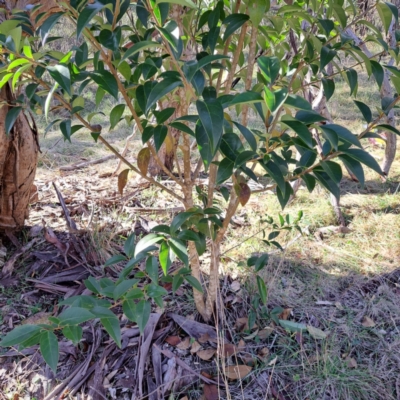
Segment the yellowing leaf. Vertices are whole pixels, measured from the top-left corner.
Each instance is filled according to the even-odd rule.
[[[128,181],[129,169],[124,169],[126,170],[121,171],[118,176],[118,191],[121,195],[123,194],[123,190],[125,187]]]
[[[312,337],[315,339],[320,340],[324,339],[327,337],[327,333],[326,333],[320,329],[308,325],[307,328],[307,330],[311,336]]]
[[[252,367],[251,367],[244,365],[232,365],[225,368],[225,374],[229,379],[236,380],[245,378],[252,370]]]
[[[148,168],[150,160],[150,149],[146,147],[139,151],[137,159],[137,164],[139,169],[143,175],[147,175]]]

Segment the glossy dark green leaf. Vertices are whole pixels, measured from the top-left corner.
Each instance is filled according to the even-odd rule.
[[[147,295],[151,298],[157,298],[162,296],[166,296],[168,293],[165,289],[157,284],[153,283],[147,285],[146,288]]]
[[[369,107],[364,103],[360,101],[354,100],[354,102],[358,108],[361,112],[366,122],[369,123],[372,121],[372,113]]]
[[[174,275],[172,285],[172,290],[174,294],[182,284],[183,283],[183,279],[182,275]]]
[[[266,162],[268,163],[262,162],[264,163],[260,163],[265,170],[267,171],[270,176],[277,184],[281,191],[284,196],[286,192],[286,186],[284,177],[281,170],[280,169],[277,164],[271,161]]]
[[[215,154],[222,137],[223,130],[223,126],[224,114],[222,106],[218,100],[208,101],[207,103],[197,99],[196,105],[200,120],[209,140],[211,153]]]
[[[220,185],[231,177],[233,172],[234,162],[228,158],[224,158],[220,163],[218,167],[216,183],[218,185]]]
[[[257,258],[256,259],[254,265],[255,271],[258,272],[265,267],[265,266],[268,262],[269,258],[269,255],[268,254],[264,254]]]
[[[255,135],[246,127],[234,121],[233,122],[236,127],[237,127],[248,143],[253,151],[256,151],[257,149],[257,142],[255,138]]]
[[[321,125],[321,130],[325,133],[329,132],[334,132],[341,141],[346,142],[361,148],[361,144],[356,136],[346,128],[340,125],[336,124],[328,124],[324,125]],[[337,148],[337,144],[336,147],[335,147],[334,143],[336,143],[336,140],[333,142],[331,142],[333,147]]]
[[[173,253],[187,266],[189,265],[189,260],[186,245],[181,241],[179,239],[171,238],[169,242],[170,247]]]
[[[86,6],[79,14],[77,21],[77,37],[79,38],[84,28],[88,25],[91,20],[98,12],[104,8],[104,5],[99,2],[95,1],[95,2]]]
[[[338,186],[325,172],[317,171],[314,170],[314,175],[319,182],[331,193],[338,199],[340,198],[340,190]]]
[[[51,331],[43,331],[40,336],[40,351],[46,363],[47,363],[54,373],[56,373],[57,366],[59,358],[59,349],[58,340],[55,334]]]
[[[222,24],[227,26],[226,27],[224,34],[223,39],[224,43],[228,38],[230,36],[238,29],[248,20],[249,20],[249,16],[245,14],[231,14],[223,20]]]
[[[157,152],[159,151],[166,138],[168,133],[168,129],[167,126],[163,125],[157,125],[154,129],[154,144]]]
[[[383,25],[385,28],[385,32],[388,33],[392,20],[392,15],[396,14],[398,19],[398,11],[396,6],[392,5],[395,10],[395,14],[392,14],[392,8],[388,7],[388,3],[377,3],[376,6],[378,13]]]
[[[63,120],[60,124],[60,129],[63,135],[66,140],[71,141],[71,119],[66,119],[68,120]]]
[[[194,212],[190,211],[185,211],[187,212],[182,212],[176,215],[173,219],[170,226],[170,230],[171,234],[174,234],[192,215],[193,217]]]
[[[340,155],[339,158],[350,172],[355,175],[355,176],[358,180],[362,188],[363,186],[364,188],[365,180],[364,172],[360,162],[346,155]]]
[[[339,139],[337,134],[334,130],[327,128],[324,127],[324,130],[321,125],[321,127],[322,133],[324,138],[328,141],[333,149],[337,150],[339,142]],[[324,154],[326,154],[325,151]]]
[[[124,251],[127,256],[127,257],[131,258],[134,256],[135,246],[136,235],[133,233],[131,233],[127,238],[124,244]]]
[[[302,179],[305,183],[309,192],[311,193],[314,189],[316,184],[316,179],[310,174],[306,174],[302,176]]]
[[[50,31],[57,22],[64,14],[65,13],[59,12],[54,14],[53,14],[44,20],[43,24],[39,27],[38,31],[41,38],[42,44],[42,46],[44,46],[48,37]]]
[[[248,161],[257,157],[257,153],[251,150],[245,150],[238,155],[235,161],[235,166],[236,168],[241,167],[241,166],[246,164]]]
[[[22,110],[22,107],[11,107],[7,113],[5,120],[5,127],[6,135],[9,135],[19,115]]]
[[[342,171],[341,167],[338,163],[331,161],[322,161],[320,164],[323,169],[335,183],[339,185],[342,179]]]
[[[396,128],[388,124],[380,124],[382,125],[378,125],[374,128],[379,129],[380,129],[394,133],[398,135],[400,135],[400,131]]]
[[[346,74],[350,87],[350,96],[352,96],[354,94],[356,94],[358,85],[358,76],[357,72],[353,69],[348,69],[347,71],[346,69]]]
[[[170,78],[166,78],[156,84],[152,89],[147,99],[147,102],[145,112],[146,113],[155,105],[157,101],[169,93],[177,87],[182,85],[181,79]]]
[[[327,102],[331,98],[334,93],[335,89],[335,83],[333,79],[330,79],[322,78],[322,82],[325,96]]]
[[[208,136],[202,124],[200,122],[196,124],[196,128],[195,133],[197,146],[200,153],[201,158],[203,162],[205,171],[207,171],[212,161],[214,154],[211,149],[211,144]]]
[[[202,287],[200,283],[196,278],[191,275],[186,275],[184,278],[192,287],[201,293],[203,293],[203,291]]]
[[[289,94],[286,99],[285,101],[285,105],[298,109],[304,110],[308,111],[311,110],[311,105],[307,100],[302,97],[298,95]]]
[[[70,72],[67,66],[65,65],[59,64],[61,65],[51,66],[47,67],[47,70],[53,79],[70,95],[71,95],[71,81]]]
[[[287,182],[285,182],[285,190],[283,193],[279,186],[277,188],[277,192],[276,190],[277,197],[282,209],[284,209],[288,202],[293,191],[291,185]],[[280,243],[274,242],[269,242],[274,245],[282,250],[282,249],[279,244]]]
[[[149,275],[150,279],[154,282],[158,282],[159,277],[158,274],[158,265],[156,257],[152,256],[151,256],[147,258],[146,263],[145,272]]]
[[[197,70],[204,68],[204,67],[213,62],[224,59],[229,59],[229,57],[224,55],[214,54],[216,55],[211,54],[201,58],[202,59],[198,60],[197,66]]]
[[[136,322],[136,303],[131,299],[125,299],[122,304],[122,308],[123,312],[128,319],[133,322]]]
[[[323,46],[322,45],[320,56],[320,71],[322,71],[333,59],[336,55],[338,53],[334,50],[327,48],[329,47]]]
[[[314,163],[317,157],[317,155],[315,151],[308,150],[303,153],[300,158],[296,165],[299,166],[308,168],[312,166]]]
[[[90,73],[90,76],[93,81],[97,84],[98,84],[100,88],[112,95],[115,99],[118,99],[118,92],[119,94],[117,82],[114,77],[109,71],[104,70],[100,72],[94,72]]]
[[[374,60],[370,60],[371,64],[372,72],[377,83],[379,88],[382,86],[384,78],[384,72],[383,68],[380,63]]]
[[[135,249],[135,253],[134,255],[136,258],[139,253],[144,252],[155,244],[160,242],[164,239],[163,236],[155,234],[156,233],[150,233],[142,238],[136,245]]]
[[[139,281],[136,279],[127,279],[129,280],[124,280],[118,284],[115,285],[113,292],[113,296],[114,300],[118,300],[119,299]]]
[[[195,132],[189,127],[183,123],[179,122],[173,122],[168,125],[172,127],[172,128],[177,129],[190,135],[194,137],[195,137]]]
[[[370,154],[363,150],[359,149],[346,149],[348,150],[343,150],[343,154],[344,153],[353,159],[362,163],[378,173],[378,174],[383,175],[383,173],[379,165],[376,161]]]
[[[198,234],[192,230],[185,229],[185,230],[180,231],[177,236],[177,237],[179,240],[188,241],[199,242],[200,239],[199,238]]]
[[[97,38],[98,42],[104,47],[113,51],[117,51],[119,46],[119,39],[118,35],[110,30],[106,29],[102,29],[100,32],[99,36]]]
[[[168,107],[170,108],[166,108],[160,111],[155,111],[154,114],[156,118],[157,124],[161,124],[168,120],[171,116],[175,113],[176,109],[172,107]]]
[[[257,92],[249,91],[245,91],[234,96],[234,97],[229,104],[229,107],[232,106],[240,104],[249,104],[263,101],[263,98],[261,94]]]
[[[278,77],[280,69],[280,62],[278,58],[276,57],[272,57],[262,56],[257,59],[257,63],[264,77],[267,81],[269,84],[273,84],[277,77]]]
[[[334,29],[334,23],[332,20],[326,19],[318,19],[319,22],[326,33],[329,37],[330,32]]]
[[[199,240],[195,242],[196,251],[200,257],[206,250],[206,238],[204,234],[202,233],[198,233],[198,236]]]
[[[308,147],[312,148],[313,146],[313,141],[311,132],[309,130],[306,125],[305,126],[302,122],[292,119],[287,118],[283,118],[282,117],[281,122],[287,126],[297,134],[300,138]]]
[[[326,118],[322,116],[318,113],[314,111],[307,111],[301,110],[296,113],[295,118],[297,120],[301,122],[306,125],[313,124],[313,123],[322,122],[326,120]]]
[[[112,110],[110,114],[110,130],[114,129],[114,128],[119,122],[120,121],[125,109],[125,105],[123,104],[118,104],[120,105],[116,105]]]

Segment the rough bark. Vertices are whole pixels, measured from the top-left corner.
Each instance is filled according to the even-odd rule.
[[[29,200],[33,183],[35,177],[38,152],[39,148],[37,138],[37,132],[33,121],[31,127],[26,116],[22,111],[19,115],[9,135],[6,135],[5,124],[5,118],[9,109],[9,106],[3,106],[0,110],[0,229],[13,230],[23,227],[24,222],[28,215]],[[6,86],[0,91],[0,102],[7,101],[9,104],[12,99],[11,90]]]

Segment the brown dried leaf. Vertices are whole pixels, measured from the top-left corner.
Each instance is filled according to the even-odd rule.
[[[198,338],[198,342],[202,344],[204,344],[210,340],[210,338],[208,334],[206,333],[204,334],[203,334]]]
[[[218,349],[218,354],[222,357],[227,358],[237,353],[238,351],[237,347],[236,346],[232,344],[227,343],[225,344],[221,344]]]
[[[190,346],[190,338],[188,337],[187,337],[181,341],[181,342],[176,345],[177,348],[181,350],[187,350]]]
[[[274,332],[274,328],[270,327],[267,327],[259,331],[257,335],[261,340],[265,340],[266,339]]]
[[[214,385],[205,384],[204,387],[204,394],[205,400],[219,400],[218,386]]]
[[[143,175],[147,175],[148,168],[150,160],[151,155],[150,150],[147,146],[139,151],[137,158],[137,164],[139,169]]]
[[[252,367],[245,365],[232,365],[225,368],[225,374],[229,379],[236,380],[245,378],[252,370]]]
[[[184,396],[184,397],[179,400],[189,400],[187,396]]]
[[[345,361],[348,368],[357,368],[357,363],[355,359],[350,357],[347,357]]]
[[[242,331],[250,329],[249,328],[248,321],[248,317],[240,317],[242,318],[237,318],[235,325],[235,326],[238,331]],[[257,326],[255,323],[251,329],[255,329]]]
[[[194,354],[198,352],[201,348],[201,344],[197,341],[196,341],[192,343],[191,350],[190,349],[191,354]]]
[[[128,178],[130,170],[128,169],[124,169],[126,170],[121,171],[118,176],[118,191],[122,196],[123,192],[123,191],[128,181]]]
[[[31,325],[44,324],[48,324],[50,323],[48,318],[51,316],[51,313],[43,312],[39,312],[29,317],[22,321],[21,320],[21,325]]]
[[[237,346],[240,351],[245,349],[246,347],[245,341],[242,339],[241,338],[238,344],[238,346]]]
[[[252,354],[248,353],[245,353],[240,356],[240,357],[243,363],[249,366],[254,366],[256,364],[256,360],[254,356]]]
[[[251,191],[249,187],[246,183],[239,183],[234,185],[234,188],[239,200],[240,204],[243,206],[245,206],[249,200],[251,195]]]
[[[258,353],[261,358],[266,358],[269,354],[269,349],[267,347],[263,347],[265,348],[260,349],[259,353]]]
[[[245,340],[251,340],[255,338],[258,334],[259,330],[257,329],[256,331],[251,334],[242,338]]]
[[[215,355],[216,351],[215,349],[211,349],[211,348],[209,349],[201,350],[197,352],[197,356],[203,360],[207,361],[209,360]]]
[[[166,338],[165,341],[172,346],[176,346],[181,342],[181,338],[178,336],[170,336]]]
[[[292,311],[292,308],[285,308],[283,312],[277,317],[282,320],[287,320],[289,317]]]
[[[362,321],[362,325],[365,327],[370,328],[375,327],[376,324],[375,323],[372,319],[367,316],[364,316],[364,317]]]
[[[230,289],[235,292],[239,291],[241,287],[240,282],[238,281],[233,281],[231,285],[230,284]]]

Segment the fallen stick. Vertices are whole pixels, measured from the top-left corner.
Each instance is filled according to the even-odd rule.
[[[116,157],[116,156],[112,154],[101,158],[100,159],[92,160],[84,162],[77,163],[70,165],[64,166],[62,166],[58,169],[61,171],[73,171],[77,169],[83,168],[87,166],[102,163],[112,159]]]

